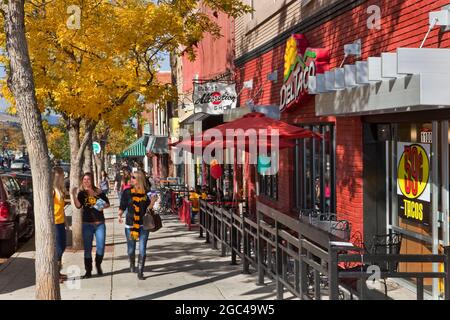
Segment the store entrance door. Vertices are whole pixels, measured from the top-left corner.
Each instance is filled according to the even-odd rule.
[[[386,144],[387,142],[380,138],[378,132],[378,126],[375,124],[364,124],[364,139],[363,160],[364,166],[363,170],[364,174],[363,179],[364,201],[364,215],[363,219],[364,227],[364,239],[369,240],[375,236],[387,233],[387,187],[388,183],[387,178],[387,173]]]

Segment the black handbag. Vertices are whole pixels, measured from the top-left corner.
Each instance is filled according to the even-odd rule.
[[[143,218],[143,229],[151,232],[155,232],[162,228],[162,220],[159,214],[155,213],[153,209],[147,209],[147,210]]]

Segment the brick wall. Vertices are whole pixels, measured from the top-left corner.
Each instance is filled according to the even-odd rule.
[[[438,10],[448,4],[448,0],[372,0],[365,3],[321,25],[313,30],[304,31],[311,47],[330,49],[330,68],[338,67],[343,59],[343,46],[358,39],[362,39],[362,60],[366,60],[369,56],[378,56],[383,52],[393,52],[399,47],[419,47],[428,29],[428,12]],[[282,119],[290,123],[303,123],[334,122],[336,126],[336,166],[337,212],[339,216],[352,222],[352,231],[362,231],[363,195],[363,160],[362,122],[360,117],[315,117],[314,96],[309,101],[305,101],[300,105],[294,107],[292,111],[283,113]],[[253,89],[244,89],[240,97],[240,106],[244,105],[251,98],[255,104],[265,105],[270,104],[279,105],[283,71],[285,46],[282,45],[236,68],[239,92],[243,81],[253,79]],[[291,151],[281,157],[283,166],[279,179],[280,200],[275,202],[264,199],[261,200],[287,214],[293,213],[290,209],[295,203],[293,196],[293,156]],[[450,32],[441,33],[439,28],[434,28],[424,46],[431,48],[450,48]],[[367,8],[372,5],[378,5],[381,9],[381,30],[367,28],[367,21],[370,16],[367,12]],[[274,83],[267,80],[267,75],[276,70],[278,71],[278,81]],[[348,59],[345,63],[353,63],[353,59]]]

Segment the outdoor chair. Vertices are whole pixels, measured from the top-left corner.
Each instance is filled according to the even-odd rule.
[[[352,234],[350,241],[355,247],[360,249],[344,251],[338,252],[341,254],[362,254],[366,252],[365,243],[364,245],[363,238],[361,232],[357,231]],[[341,262],[338,264],[338,268],[343,271],[365,272],[367,268],[362,262]],[[340,279],[340,284],[347,288],[350,291],[351,299],[353,299],[353,292],[357,292],[357,279],[353,278],[346,278],[344,279]]]
[[[373,255],[382,254],[400,254],[402,239],[402,235],[398,233],[390,233],[390,234],[374,236],[368,248],[368,252]],[[380,267],[380,272],[394,272],[398,270],[399,262],[393,262],[385,261],[385,262],[375,264]],[[383,281],[385,289],[385,295],[387,298],[387,277],[383,277]]]
[[[371,241],[370,240],[366,246],[362,239],[362,235],[358,232],[353,234],[350,242],[362,250],[351,250],[341,253],[350,254],[368,254],[375,255],[398,254],[400,253],[402,238],[401,234],[395,233],[374,236]],[[364,272],[368,271],[369,264],[362,262],[342,262],[338,264],[339,269],[347,271]],[[394,272],[398,270],[399,262],[385,262],[373,264],[379,267],[381,272]],[[357,279],[342,279],[341,283],[347,286],[349,289],[356,290],[357,286]],[[387,282],[387,276],[382,278],[385,290],[385,296],[388,297]]]

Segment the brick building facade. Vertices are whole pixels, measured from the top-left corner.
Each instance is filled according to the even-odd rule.
[[[251,99],[258,105],[280,105],[280,90],[283,83],[284,54],[286,41],[293,34],[304,34],[312,47],[328,49],[330,54],[330,69],[338,67],[344,59],[344,45],[360,39],[362,44],[362,54],[358,60],[366,60],[371,56],[378,56],[383,52],[393,52],[399,47],[419,47],[428,29],[429,23],[428,12],[440,10],[448,1],[407,0],[403,1],[374,0],[369,1],[345,1],[337,2],[316,10],[309,16],[299,21],[290,28],[251,51],[244,51],[236,60],[236,73],[239,91],[244,81],[253,80],[253,89],[243,89],[240,99],[241,106]],[[363,128],[364,118],[360,116],[330,117],[317,117],[315,110],[315,98],[311,95],[308,100],[282,113],[281,119],[291,124],[304,125],[327,123],[334,125],[335,141],[335,181],[336,199],[335,210],[340,218],[348,220],[352,225],[352,232],[359,231],[363,233],[364,184],[363,179]],[[294,150],[281,151],[280,171],[278,177],[278,198],[274,200],[260,195],[259,200],[287,214],[298,215],[295,205],[295,177]],[[442,32],[436,27],[430,34],[425,44],[428,48],[450,48],[450,34]],[[370,23],[376,18],[374,8],[381,8],[380,29]],[[255,194],[255,177],[249,184],[248,194]],[[276,71],[278,75],[277,81],[267,81],[267,76]],[[356,60],[350,56],[345,62],[350,64]]]

